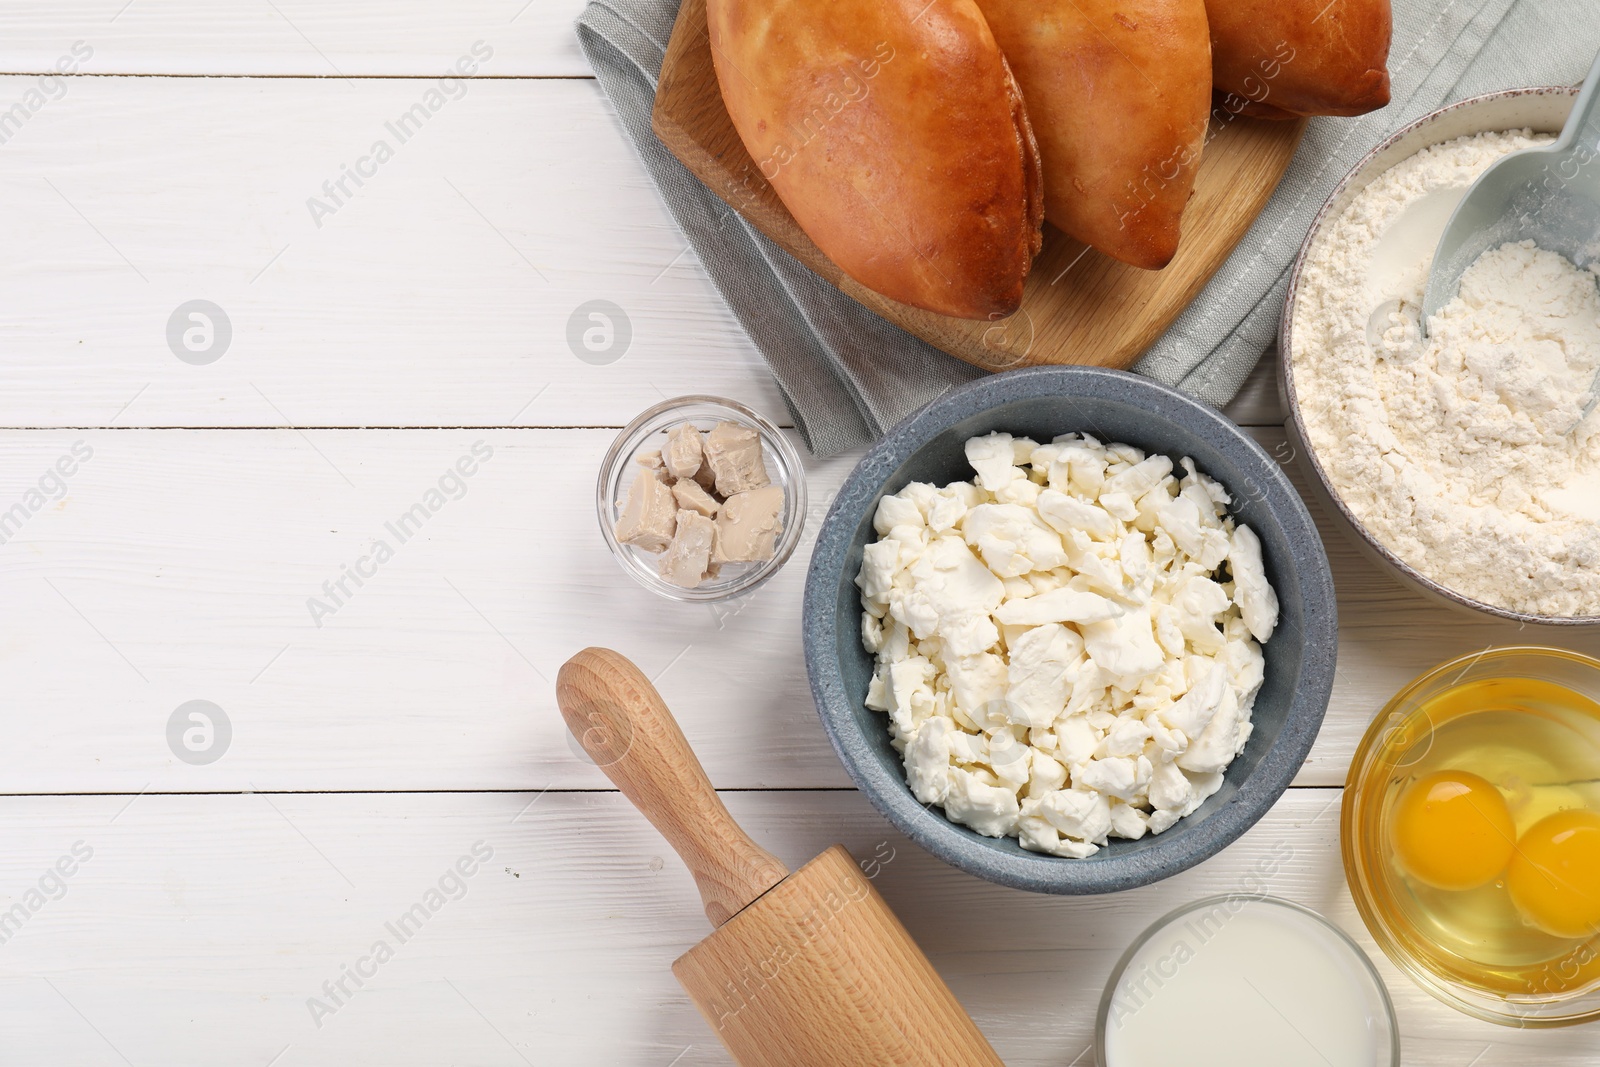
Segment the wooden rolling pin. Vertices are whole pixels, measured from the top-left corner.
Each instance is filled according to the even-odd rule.
[[[632,662],[614,651],[589,647],[563,665],[557,678],[557,700],[570,730],[605,773],[664,836],[693,873],[714,932],[674,963],[673,972],[740,1067],[1004,1067],[1001,1061],[844,847],[836,844],[793,874],[735,824],[653,685]]]

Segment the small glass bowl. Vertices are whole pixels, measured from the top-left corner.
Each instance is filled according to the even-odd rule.
[[[620,432],[602,461],[597,486],[597,512],[602,534],[619,564],[641,585],[666,598],[682,602],[714,602],[732,599],[750,592],[772,577],[793,554],[802,533],[807,506],[805,473],[798,453],[777,427],[761,415],[734,400],[705,395],[689,395],[669,399],[646,410]],[[614,528],[625,504],[629,488],[641,467],[633,461],[640,454],[665,446],[667,432],[680,425],[691,422],[704,433],[725,420],[756,429],[760,437],[766,469],[771,484],[783,487],[782,529],[776,541],[773,559],[760,562],[723,564],[719,575],[694,588],[683,588],[662,578],[657,567],[661,555],[618,542]]]
[[[1586,972],[1593,975],[1600,955],[1600,935],[1568,948],[1544,963],[1519,964],[1496,985],[1483,976],[1483,969],[1431,932],[1411,889],[1394,864],[1387,824],[1395,797],[1433,746],[1434,728],[1479,708],[1463,694],[1459,707],[1449,699],[1452,693],[1487,679],[1528,679],[1560,686],[1591,702],[1600,702],[1600,660],[1558,648],[1527,646],[1498,648],[1464,655],[1426,672],[1397,693],[1371,723],[1353,757],[1343,796],[1341,820],[1341,856],[1352,898],[1375,941],[1396,966],[1435,998],[1477,1019],[1518,1028],[1548,1028],[1600,1019],[1600,979],[1551,993],[1552,980],[1573,981]],[[1532,721],[1541,713],[1529,707],[1521,711]],[[1596,716],[1593,734],[1600,738],[1600,716]]]

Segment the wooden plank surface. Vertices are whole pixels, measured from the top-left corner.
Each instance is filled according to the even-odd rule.
[[[674,228],[591,81],[571,37],[577,1],[85,1],[0,11],[0,72],[0,110],[23,98],[79,39],[95,49],[82,72],[0,144],[0,348],[0,512],[21,499],[81,439],[94,453],[0,548],[0,589],[13,621],[1,632],[0,915],[80,841],[94,854],[0,945],[0,1065],[446,1063],[697,1067],[728,1062],[667,969],[705,930],[692,883],[658,837],[566,743],[545,679],[569,648],[598,640],[624,647],[654,673],[732,809],[759,841],[795,865],[839,839],[881,869],[875,881],[1012,1067],[1087,1064],[1093,1001],[1122,946],[1161,911],[1205,893],[1251,887],[1264,856],[1294,850],[1263,887],[1325,911],[1370,950],[1337,868],[1334,785],[1367,718],[1398,685],[1439,658],[1524,634],[1431,607],[1331,540],[1341,599],[1341,664],[1328,724],[1298,783],[1257,829],[1223,855],[1165,884],[1118,896],[1064,901],[1002,890],[947,869],[899,837],[852,790],[823,738],[804,686],[796,615],[807,548],[737,615],[667,605],[634,588],[603,552],[591,512],[593,468],[615,428],[664,395],[710,390],[781,414],[772,380]],[[1591,1063],[1591,1033],[1503,1031],[1442,1008],[1379,959],[1400,1012],[1407,1063],[1444,1067]],[[496,452],[414,539],[318,627],[306,604],[480,438]],[[359,159],[480,38],[495,55],[319,227],[305,202]],[[479,841],[494,851],[354,997],[316,1024],[307,1001],[354,964]],[[236,331],[227,353],[205,366],[177,359],[166,336],[173,310],[196,297],[221,304]],[[593,298],[622,306],[634,334],[623,359],[600,367],[578,360],[565,340],[568,317]],[[215,763],[181,761],[167,739],[174,710],[194,699],[224,707],[233,735]],[[1269,427],[1281,420],[1270,360],[1227,410],[1240,423]],[[813,530],[853,456],[811,466]],[[1285,461],[1279,430],[1257,435]]]
[[[479,39],[489,43],[496,53],[491,73],[498,76],[583,76],[589,73],[570,26],[584,7],[584,0],[452,0],[448,3],[404,0],[67,0],[59,3],[7,4],[0,13],[0,72],[46,73],[56,69],[56,60],[81,39],[94,51],[84,70],[92,74],[268,75],[322,77],[438,75]]]
[[[325,796],[270,795],[0,798],[0,903],[8,907],[79,840],[94,853],[0,949],[0,1061],[19,1064],[313,1067],[549,1064],[720,1067],[730,1062],[668,971],[674,958],[709,932],[691,878],[649,825],[615,793]],[[732,793],[727,804],[758,841],[795,865],[840,840],[850,848],[1009,1067],[1085,1065],[1098,995],[1117,957],[1140,930],[1175,906],[1214,893],[1262,888],[1327,913],[1373,956],[1395,999],[1409,1065],[1500,1067],[1592,1062],[1593,1033],[1513,1031],[1470,1020],[1438,1006],[1379,956],[1349,902],[1338,867],[1336,789],[1292,792],[1226,855],[1153,887],[1101,898],[1048,898],[995,887],[945,867],[892,830],[854,792]],[[389,928],[476,845],[493,853],[459,884],[448,878],[434,909],[403,944]],[[394,951],[344,1004],[335,1005],[321,987],[360,963],[381,939]],[[335,1010],[313,1018],[312,996]]]
[[[423,431],[158,430],[0,432],[0,511],[81,439],[94,454],[0,551],[0,594],[27,626],[10,628],[0,644],[0,662],[15,709],[12,744],[0,747],[0,776],[14,792],[271,789],[604,788],[605,779],[571,750],[553,705],[552,679],[563,658],[589,643],[618,647],[655,677],[719,788],[848,786],[811,705],[798,636],[803,578],[814,534],[854,457],[811,463],[808,529],[797,555],[768,587],[731,607],[666,603],[636,585],[611,559],[595,525],[592,480],[613,430],[427,430]],[[1426,667],[1489,644],[1529,640],[1513,626],[1439,609],[1406,591],[1324,527],[1341,601],[1341,655],[1331,709],[1300,782],[1336,786],[1367,723],[1393,692]],[[176,760],[163,731],[177,706],[195,698],[219,704],[235,726],[227,757],[201,767]],[[420,530],[403,543],[391,527],[477,442],[493,453]],[[323,589],[375,553],[378,539],[395,553],[364,585]],[[1537,637],[1600,654],[1600,635],[1541,634]],[[1253,430],[1270,454],[1290,459],[1281,429]],[[30,713],[48,707],[73,722]]]
[[[420,98],[416,81],[364,80],[357,94],[327,80],[78,79],[0,148],[0,190],[13,208],[0,219],[0,320],[6,323],[7,358],[0,362],[0,426],[258,426],[621,425],[664,396],[711,391],[779,415],[783,403],[764,366],[678,233],[592,82],[474,82],[403,146],[384,125]],[[177,359],[167,339],[167,322],[179,305],[199,297],[220,305],[233,327],[233,340],[213,363],[196,366]],[[598,365],[577,358],[567,341],[567,323],[581,305],[597,298],[616,303],[628,320],[632,340],[615,361]],[[320,187],[362,158],[376,138],[395,142],[396,155],[333,214],[313,218],[307,200],[332,203]],[[1274,389],[1269,402],[1234,411],[1243,422],[1278,423]],[[193,137],[149,138],[139,132],[182,123]],[[0,77],[0,101],[25,91],[30,79]]]
[[[486,81],[470,83],[403,143],[389,127],[426,97],[429,83],[403,79],[359,81],[272,79],[79,78],[0,147],[0,191],[9,209],[0,220],[0,311],[8,357],[0,363],[0,426],[297,426],[621,425],[664,396],[710,391],[777,413],[782,403],[771,379],[679,234],[592,81]],[[168,343],[168,322],[179,306],[199,298],[218,304],[233,326],[231,343],[205,366],[183,362]],[[590,325],[579,308],[598,299],[615,304],[631,335],[608,362],[585,362],[568,342],[569,323]],[[322,187],[357,165],[376,172],[337,200]],[[0,102],[23,92],[28,79],[0,78]],[[388,143],[394,155],[379,166],[372,145]]]

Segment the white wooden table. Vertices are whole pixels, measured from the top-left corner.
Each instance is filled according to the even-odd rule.
[[[579,0],[81,0],[6,4],[0,18],[0,492],[0,715],[0,1056],[0,1065],[709,1065],[729,1062],[667,969],[706,929],[690,878],[652,830],[567,743],[550,682],[564,657],[591,642],[620,648],[654,675],[728,804],[761,842],[795,865],[835,840],[887,860],[877,883],[1010,1065],[1088,1064],[1093,1008],[1111,964],[1138,929],[1180,901],[1250,884],[1258,861],[1286,841],[1293,854],[1264,887],[1328,913],[1373,952],[1399,1008],[1408,1063],[1467,1066],[1594,1063],[1600,1031],[1516,1032],[1477,1023],[1435,1004],[1378,956],[1350,905],[1337,858],[1337,789],[1364,723],[1399,684],[1448,655],[1534,636],[1430,607],[1330,539],[1342,615],[1340,671],[1324,732],[1294,787],[1260,825],[1222,856],[1161,885],[1108,898],[1050,899],[994,887],[944,867],[901,838],[852,789],[824,739],[805,688],[797,621],[806,550],[736,614],[662,603],[635,586],[610,560],[591,518],[593,473],[616,428],[663,395],[718,392],[781,416],[778,391],[657,200],[574,45]],[[601,367],[578,360],[565,342],[569,315],[592,298],[622,306],[634,333],[623,359]],[[403,545],[386,530],[480,441],[493,453]],[[209,764],[177,758],[168,722],[195,699],[223,709],[232,737],[212,736]],[[1229,412],[1287,462],[1271,375],[1263,370]],[[201,333],[169,346],[168,319],[197,298],[223,309],[232,339]],[[368,555],[374,538],[389,540],[395,555],[332,603],[323,589]],[[811,463],[813,524],[854,458]],[[426,121],[401,144],[385,124],[433,101]],[[478,45],[479,75],[440,87],[438,77]],[[77,45],[79,76],[41,81]],[[367,174],[331,199],[346,166]],[[362,163],[383,138],[393,156]]]

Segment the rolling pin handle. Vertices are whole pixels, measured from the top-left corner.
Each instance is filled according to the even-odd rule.
[[[572,735],[623,794],[652,822],[687,865],[696,880],[708,918],[718,927],[790,874],[781,861],[754,842],[733,820],[656,689],[636,665],[614,650],[592,647],[575,654],[560,670],[556,684],[558,705]]]

